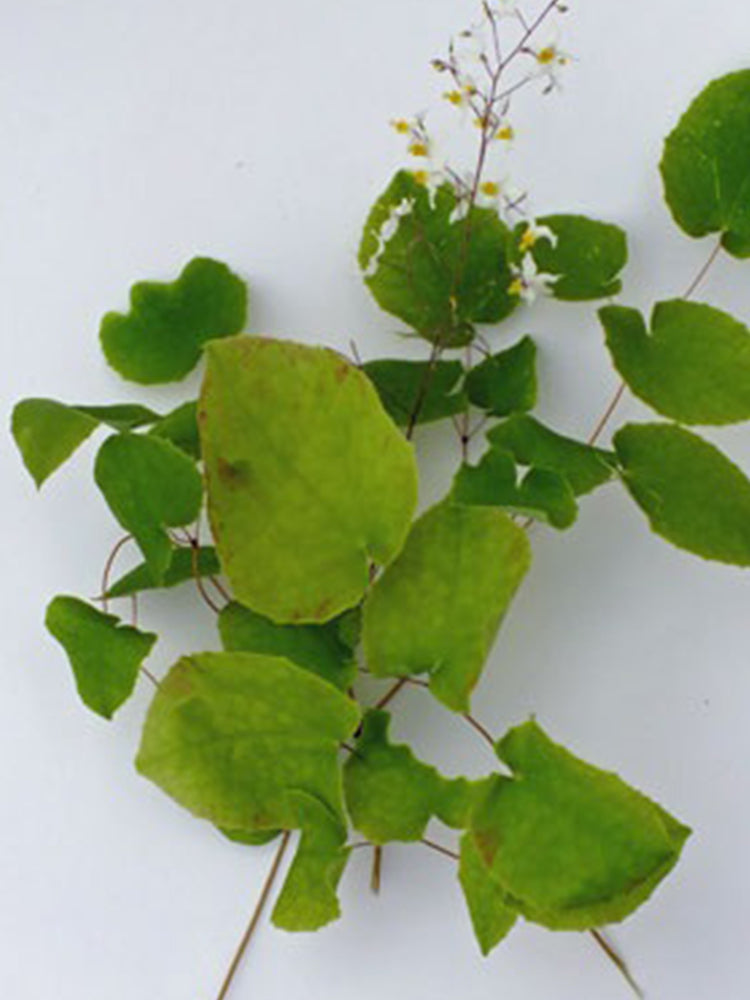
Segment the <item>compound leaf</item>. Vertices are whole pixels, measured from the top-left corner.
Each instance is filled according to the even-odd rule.
[[[344,766],[344,783],[346,806],[355,828],[373,843],[382,844],[392,841],[416,841],[421,839],[431,818],[436,815],[449,825],[461,827],[467,821],[471,795],[471,785],[465,778],[446,779],[434,768],[419,761],[408,746],[392,744],[387,736],[391,717],[383,710],[369,710],[364,717],[361,732],[353,753]]]
[[[487,955],[499,942],[505,938],[515,923],[518,916],[517,910],[510,905],[506,894],[499,883],[490,876],[487,866],[477,848],[473,836],[468,832],[463,835],[460,842],[459,879],[468,908],[473,928],[482,954]]]
[[[121,625],[117,617],[102,612],[77,598],[70,596],[56,596],[47,607],[45,623],[48,630],[63,647],[68,655],[80,697],[90,709],[107,719],[125,702],[133,691],[141,664],[150,652],[157,638],[155,634],[142,632],[130,626]]]
[[[511,347],[492,355],[477,365],[467,374],[465,386],[468,397],[473,404],[493,416],[505,416],[511,413],[530,410],[535,406],[537,397],[536,358],[536,346],[531,337],[527,336]]]
[[[193,258],[173,283],[141,282],[132,287],[130,295],[130,311],[126,314],[111,312],[103,318],[100,329],[101,344],[108,363],[126,379],[144,384],[162,383],[182,379],[194,368],[207,341],[236,334],[244,327],[247,317],[247,286],[225,265],[209,258]]]
[[[520,464],[556,472],[568,481],[576,495],[584,495],[612,478],[614,472],[615,456],[611,453],[557,433],[529,415],[516,413],[487,433],[487,438],[494,447],[509,451]]]
[[[135,538],[148,564],[154,583],[161,584],[172,559],[172,545],[165,528],[188,524],[198,517],[202,500],[202,481],[193,461],[169,442],[155,437],[125,433],[107,438],[97,454],[94,473],[96,482],[118,522]]]
[[[473,323],[497,323],[512,312],[518,300],[508,292],[513,279],[508,260],[509,231],[494,209],[474,207],[468,216],[461,215],[454,190],[447,183],[432,193],[408,171],[399,171],[373,207],[365,224],[359,255],[359,261],[368,287],[381,308],[401,319],[425,338],[444,347],[454,347],[470,342],[474,335]]]
[[[272,921],[277,927],[289,931],[314,931],[338,918],[341,911],[336,891],[351,850],[345,847],[346,828],[338,817],[322,802],[303,792],[290,793],[298,805],[298,824],[302,829],[299,845],[272,913]]]
[[[148,563],[141,563],[125,574],[109,587],[104,596],[108,598],[118,598],[153,589],[174,587],[188,580],[194,579],[196,575],[201,577],[217,575],[222,571],[214,547],[201,547],[195,550],[185,547],[177,547],[172,549],[168,566],[160,583],[155,582]]]
[[[619,275],[627,261],[627,236],[620,227],[579,215],[552,214],[536,219],[536,226],[550,230],[552,237],[541,235],[528,247],[539,272],[559,276],[551,286],[552,295],[559,300],[578,301],[609,297],[620,291],[622,284]],[[533,232],[528,223],[521,223],[516,230],[516,238],[521,247]]]
[[[281,625],[233,601],[223,608],[219,616],[218,625],[224,648],[230,651],[244,651],[285,657],[297,665],[317,675],[342,690],[347,690],[356,675],[356,664],[352,650],[341,639],[338,618],[321,625]]]
[[[180,659],[161,683],[148,713],[137,761],[138,770],[191,812],[231,831],[257,831],[297,828],[300,824],[297,793],[303,792],[320,800],[343,822],[340,767],[337,760],[339,743],[351,735],[360,717],[355,704],[329,684],[282,658],[241,652],[200,653]]]
[[[439,360],[432,363],[428,362],[389,359],[371,361],[362,365],[362,369],[375,386],[385,409],[398,426],[408,426],[411,422],[412,414],[416,412],[415,425],[441,419],[463,411],[467,402],[465,394],[455,389],[464,372],[461,362]]]
[[[476,806],[472,819],[473,840],[490,876],[504,892],[509,903],[530,920],[554,929],[581,930],[622,920],[646,900],[675,864],[690,831],[656,804],[615,776],[586,764],[552,741],[532,720],[509,731],[496,747],[499,758],[511,768],[512,779],[498,775],[485,785],[485,795]]]
[[[678,299],[658,303],[652,312],[650,335],[640,311],[631,308],[612,306],[601,309],[599,314],[606,333],[606,341],[616,367],[632,391],[661,414],[687,424],[719,425],[750,419],[750,332],[746,326],[724,312],[707,305]]]
[[[412,449],[382,408],[373,386],[362,372],[331,350],[259,338],[239,337],[211,344],[199,413],[211,524],[220,559],[238,600],[278,623],[323,622],[358,603],[368,584],[370,560],[387,565],[402,547],[416,503],[416,466]]]
[[[705,558],[742,566],[750,566],[750,479],[719,450],[697,435],[675,425],[663,424],[628,424],[616,433],[614,441],[625,485],[636,502],[646,514],[653,530],[675,545]]]
[[[406,676],[427,672],[432,693],[448,707],[459,712],[468,710],[470,694],[477,682],[504,615],[530,563],[530,549],[526,533],[497,508],[460,505],[445,500],[427,511],[414,525],[401,554],[376,582],[365,600],[363,614],[363,642],[366,660],[371,671],[378,676]]]
[[[577,516],[577,503],[570,484],[563,476],[551,470],[531,468],[518,484],[515,461],[510,453],[497,448],[490,448],[476,466],[462,465],[455,477],[451,496],[459,503],[482,506],[496,506],[542,520],[559,529],[565,529],[573,523]]]
[[[729,253],[742,258],[750,256],[750,70],[741,70],[713,81],[694,100],[666,140],[660,166],[666,201],[677,224],[690,236],[701,237],[711,233],[721,233],[721,243]]]

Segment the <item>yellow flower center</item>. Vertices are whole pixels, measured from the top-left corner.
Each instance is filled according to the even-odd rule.
[[[391,124],[395,131],[400,134],[406,134],[410,132],[410,125],[408,121],[404,119],[398,119],[391,122]]]
[[[463,102],[465,96],[458,90],[454,90],[447,92],[443,95],[445,99],[451,103],[456,106],[460,106]]]
[[[557,57],[557,51],[555,45],[550,45],[543,48],[536,53],[536,60],[542,65],[548,65],[554,62]]]
[[[414,179],[418,184],[423,185],[427,185],[429,180],[429,173],[424,170],[416,170],[411,172]]]
[[[537,241],[537,236],[531,228],[527,228],[524,232],[520,239],[519,244],[521,251],[525,252],[531,249]]]
[[[493,198],[498,196],[500,193],[500,185],[494,181],[485,181],[480,186],[480,190],[483,195]]]
[[[426,143],[418,141],[411,143],[408,149],[409,154],[416,157],[427,157],[429,153]]]
[[[523,281],[519,278],[515,278],[511,283],[508,290],[510,295],[520,296],[524,289]]]
[[[515,134],[512,125],[507,124],[500,127],[496,134],[496,138],[500,140],[509,141],[513,139]]]

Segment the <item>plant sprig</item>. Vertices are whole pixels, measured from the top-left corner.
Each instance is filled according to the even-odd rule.
[[[198,257],[172,282],[135,284],[128,313],[105,315],[99,336],[106,359],[123,377],[144,385],[181,379],[206,357],[201,395],[163,416],[140,404],[72,405],[49,399],[24,399],[15,408],[11,430],[38,487],[97,431],[107,431],[95,460],[94,481],[124,533],[106,560],[97,606],[62,594],[47,607],[47,627],[67,652],[79,692],[89,709],[111,719],[144,673],[155,688],[136,762],[139,771],[199,818],[248,847],[280,839],[268,880],[218,996],[224,998],[281,868],[292,831],[300,835],[272,914],[274,924],[291,931],[316,930],[341,915],[337,889],[353,849],[372,847],[376,886],[386,844],[411,841],[454,862],[480,950],[488,954],[521,918],[555,930],[589,931],[637,992],[638,987],[600,927],[626,918],[646,900],[676,864],[690,831],[656,802],[555,743],[534,719],[521,722],[499,738],[474,713],[473,694],[501,626],[532,565],[531,524],[566,530],[577,520],[581,499],[606,484],[623,485],[658,535],[691,553],[738,566],[750,566],[750,480],[726,455],[687,427],[725,425],[750,420],[750,331],[742,322],[693,296],[722,253],[750,257],[750,203],[744,182],[750,168],[750,70],[710,83],[667,138],[661,167],[666,199],[677,224],[691,237],[716,235],[709,257],[681,297],[657,303],[648,322],[638,311],[611,301],[621,291],[628,244],[620,226],[576,214],[530,215],[528,197],[498,173],[515,132],[513,98],[537,80],[549,95],[571,57],[554,42],[537,45],[539,33],[565,6],[550,0],[531,18],[512,0],[482,4],[482,21],[463,32],[432,65],[447,83],[446,105],[473,118],[477,156],[468,172],[440,157],[425,115],[393,120],[415,168],[398,171],[367,216],[358,257],[364,280],[378,304],[430,347],[424,361],[349,359],[331,350],[248,334],[247,285],[223,263]],[[608,300],[598,314],[620,385],[586,441],[578,440],[537,420],[537,347],[532,337],[493,344],[503,321],[541,295],[564,301]],[[388,735],[397,694],[412,685],[462,718],[493,755],[493,769],[477,780],[445,775]],[[158,637],[138,628],[138,599],[192,581],[217,621],[222,649],[186,652],[163,677],[145,664]],[[423,423],[452,422],[461,460],[448,493],[417,516],[418,471],[412,442]],[[662,418],[618,427],[608,447],[600,444],[628,388]],[[138,548],[144,561],[113,581],[115,563],[127,543]],[[372,698],[359,692],[362,672],[389,685]],[[110,613],[110,601],[131,600],[130,625]],[[435,822],[455,834],[451,847],[431,835]],[[488,444],[474,465],[469,448],[482,432]]]

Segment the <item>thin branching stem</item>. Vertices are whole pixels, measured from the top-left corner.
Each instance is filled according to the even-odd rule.
[[[447,848],[440,844],[425,837],[423,837],[420,842],[434,851],[451,859],[458,861],[459,859],[459,854],[451,849]]]
[[[642,989],[631,973],[625,961],[605,935],[601,930],[595,928],[590,930],[590,934],[593,939],[619,971],[639,1000],[644,1000],[645,995]]]
[[[290,837],[290,832],[286,831],[283,835],[262,888],[261,892],[246,929],[237,948],[216,998],[216,1000],[225,1000],[240,964],[255,932],[272,890],[280,868]]]
[[[134,539],[131,534],[127,534],[117,541],[110,552],[105,563],[102,574],[101,591],[101,595],[100,599],[102,606],[102,610],[106,613],[109,608],[109,599],[107,595],[110,583],[110,577],[116,560],[119,554],[126,544]]]

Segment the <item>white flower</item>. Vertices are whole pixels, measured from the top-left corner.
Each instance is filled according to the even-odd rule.
[[[514,276],[509,288],[510,294],[519,297],[529,304],[533,303],[539,295],[549,295],[558,276],[537,271],[537,266],[531,254],[526,254],[522,258],[520,266],[511,268]]]
[[[572,60],[571,54],[561,49],[555,39],[538,49],[532,50],[532,54],[536,62],[536,75],[545,78],[547,82],[546,91],[559,87],[559,77],[561,72]]]
[[[535,244],[541,239],[546,239],[553,248],[557,245],[558,239],[557,235],[548,226],[536,224],[533,220],[527,223],[519,241],[519,248],[523,254],[528,253]]]
[[[486,180],[480,183],[477,190],[476,202],[479,206],[486,207],[497,207],[501,199],[505,194],[504,181]]]

